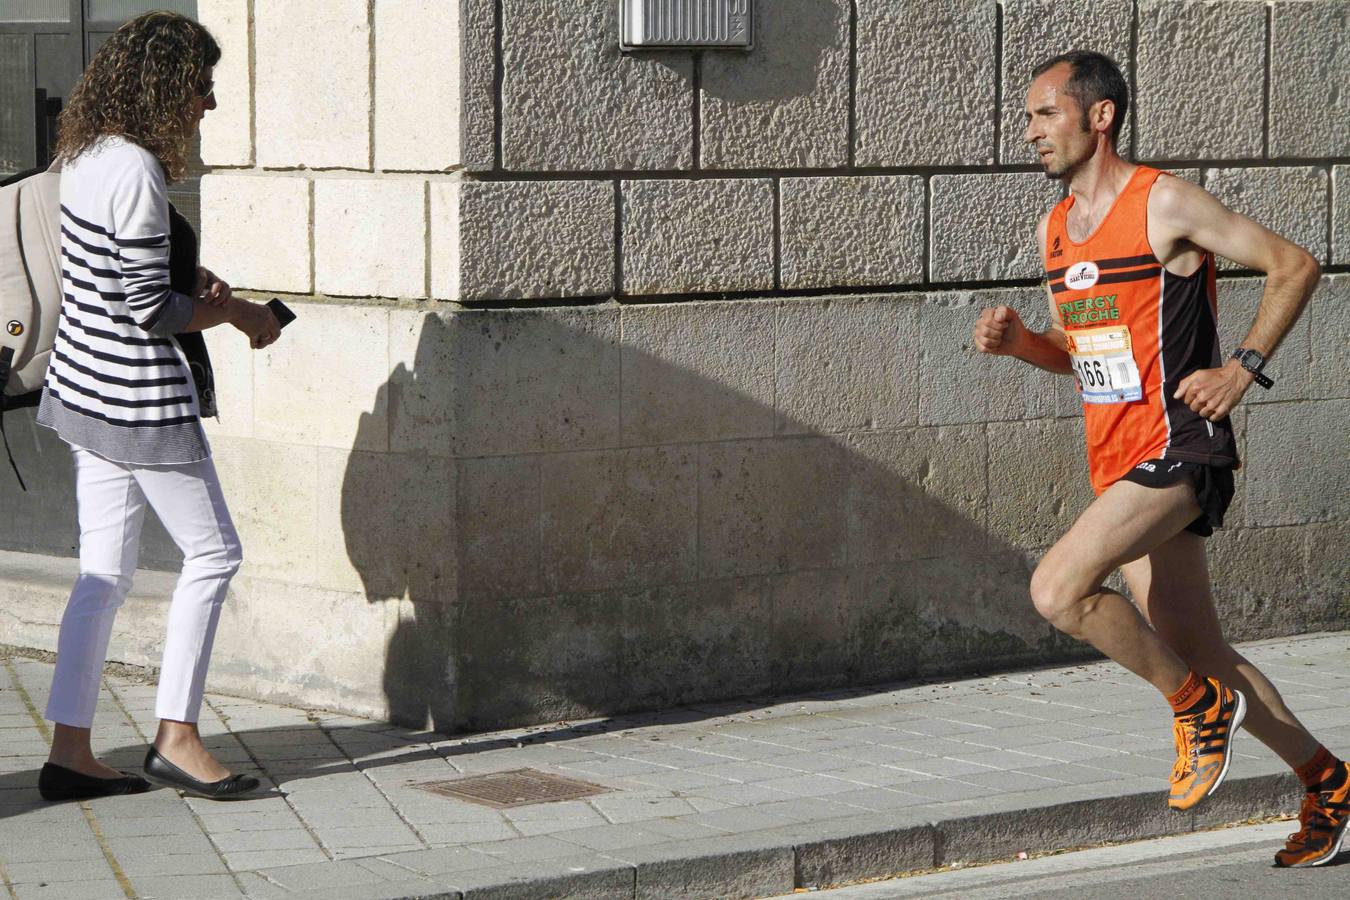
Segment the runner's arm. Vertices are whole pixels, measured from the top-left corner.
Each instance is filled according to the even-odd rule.
[[[1008,306],[983,309],[976,324],[973,337],[977,349],[984,354],[1009,355],[1056,374],[1072,374],[1071,360],[1067,352],[1067,342],[1059,312],[1047,283],[1046,291],[1051,317],[1051,327],[1042,333],[1026,328],[1015,310]],[[1037,230],[1038,246],[1044,251],[1048,219],[1048,215],[1040,220]]]
[[[1208,192],[1180,178],[1160,179],[1150,199],[1150,212],[1162,226],[1164,240],[1175,246],[1183,240],[1236,262],[1244,267],[1266,273],[1266,285],[1256,317],[1241,346],[1259,351],[1269,359],[1299,316],[1318,283],[1320,268],[1315,258],[1304,249],[1247,217],[1228,209]]]
[[[1208,192],[1177,177],[1159,180],[1149,200],[1150,221],[1156,223],[1157,235],[1150,226],[1150,238],[1164,263],[1189,243],[1266,274],[1266,284],[1255,320],[1240,346],[1260,352],[1267,359],[1274,353],[1301,313],[1318,282],[1321,267],[1306,250],[1244,216],[1227,209]],[[1242,399],[1255,377],[1231,358],[1219,368],[1197,370],[1183,379],[1174,395],[1204,417],[1216,421],[1227,415]]]

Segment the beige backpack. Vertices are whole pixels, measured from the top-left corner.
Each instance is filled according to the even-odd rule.
[[[63,294],[62,279],[60,217],[60,166],[55,164],[47,170],[10,179],[0,186],[0,387],[0,436],[3,436],[3,413],[8,410],[37,404],[53,348]]]

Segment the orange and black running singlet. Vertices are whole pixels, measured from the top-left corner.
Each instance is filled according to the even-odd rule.
[[[1093,490],[1099,494],[1141,462],[1157,457],[1228,467],[1239,464],[1230,419],[1210,422],[1173,397],[1180,380],[1198,369],[1219,367],[1222,363],[1217,330],[1216,277],[1214,255],[1207,253],[1197,271],[1183,278],[1166,271],[1149,244],[1147,234],[1147,202],[1153,183],[1166,172],[1139,166],[1097,229],[1082,243],[1070,239],[1065,222],[1075,199],[1070,195],[1050,213],[1044,250],[1048,283],[1064,329],[1084,409],[1089,463]]]

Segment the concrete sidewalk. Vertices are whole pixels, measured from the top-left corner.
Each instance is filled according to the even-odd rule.
[[[1179,832],[1297,809],[1299,787],[1275,757],[1248,735],[1240,737],[1228,783],[1193,814],[1168,811],[1164,796],[1173,753],[1168,712],[1154,691],[1113,664],[1093,664],[931,684],[911,684],[751,703],[703,706],[662,713],[450,739],[345,717],[210,695],[201,725],[219,756],[238,771],[256,771],[274,791],[261,799],[227,804],[187,800],[168,790],[78,804],[43,804],[34,785],[45,754],[45,723],[39,721],[53,667],[28,658],[0,658],[0,877],[14,898],[219,897],[283,898],[761,896],[951,864]],[[1350,632],[1247,644],[1246,653],[1276,681],[1300,716],[1333,750],[1350,748]],[[430,793],[419,784],[526,768],[580,779],[608,789],[588,798],[498,809]],[[137,768],[153,728],[153,686],[110,676],[105,683],[96,735],[103,757],[116,766]]]

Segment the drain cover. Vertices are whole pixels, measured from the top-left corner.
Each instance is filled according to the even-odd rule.
[[[608,788],[582,781],[531,769],[520,769],[511,771],[451,780],[428,782],[415,786],[432,793],[495,808],[508,808],[536,804],[572,800],[608,792]]]

